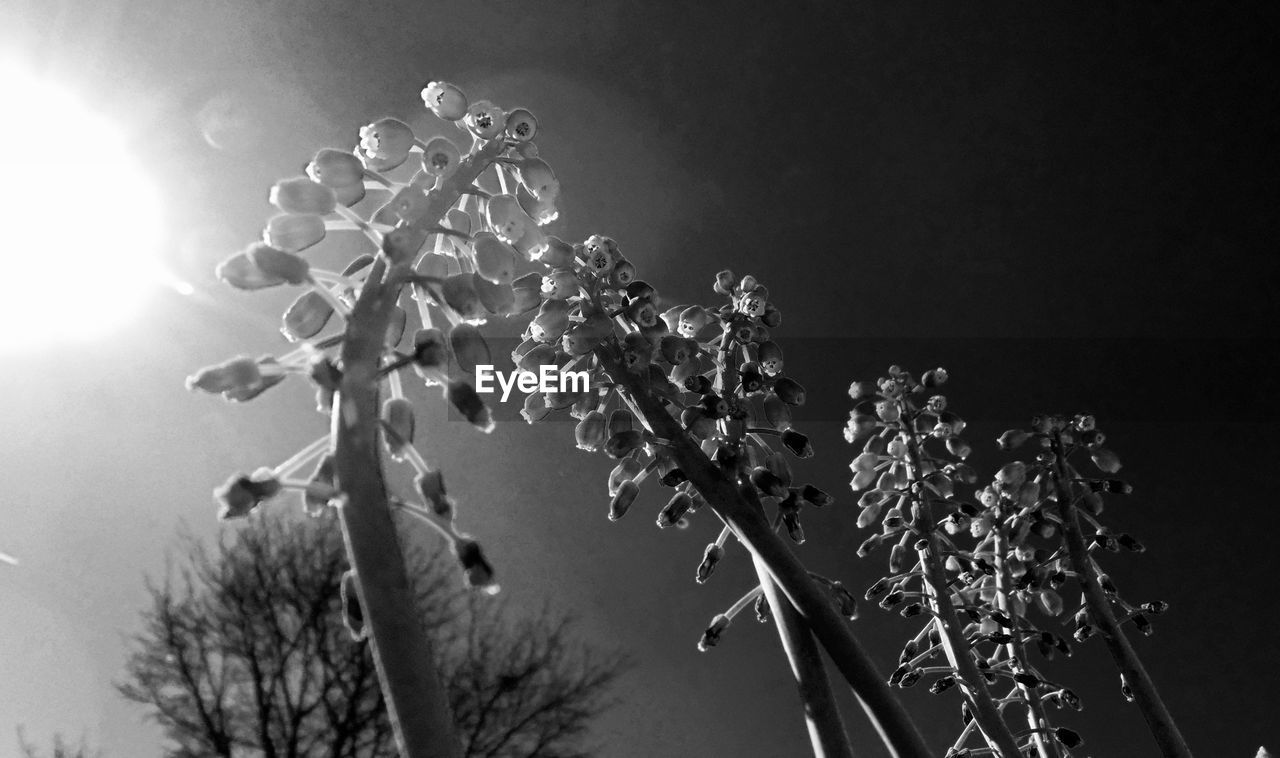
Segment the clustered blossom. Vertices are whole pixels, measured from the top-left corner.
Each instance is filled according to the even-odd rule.
[[[724,474],[774,513],[774,524],[798,544],[805,540],[801,514],[834,500],[813,484],[796,482],[787,457],[811,457],[810,439],[793,424],[792,409],[805,404],[804,386],[785,373],[784,353],[771,335],[782,319],[765,286],[753,277],[719,272],[712,288],[723,300],[719,305],[669,304],[645,281],[614,239],[598,234],[572,244],[543,229],[558,218],[560,183],[535,143],[539,122],[526,108],[505,110],[487,101],[471,101],[456,85],[432,81],[421,94],[432,113],[471,134],[467,147],[441,135],[422,142],[405,122],[385,117],[362,127],[354,150],[318,150],[303,176],[280,180],[268,195],[280,213],[268,220],[262,239],[219,266],[219,278],[240,289],[255,290],[288,285],[306,287],[283,314],[281,333],[298,347],[280,357],[237,358],[194,374],[188,386],[243,401],[296,373],[314,387],[320,412],[332,413],[345,375],[339,352],[344,330],[376,256],[360,255],[338,273],[316,269],[305,257],[335,229],[357,230],[378,245],[382,257],[400,269],[405,292],[395,303],[384,346],[382,435],[390,457],[415,467],[417,488],[411,497],[392,504],[434,525],[449,541],[472,586],[494,587],[492,570],[475,541],[456,529],[457,504],[445,494],[443,478],[416,452],[414,406],[403,394],[401,372],[411,371],[428,386],[438,386],[452,407],[483,432],[494,427],[490,410],[469,382],[450,375],[453,365],[468,373],[493,359],[480,327],[492,319],[530,317],[521,342],[510,357],[520,371],[584,371],[593,378],[587,390],[527,395],[522,414],[530,424],[562,411],[578,420],[573,439],[580,450],[608,455],[618,462],[608,478],[609,519],[621,519],[631,510],[648,478],[669,491],[655,519],[660,528],[684,528],[707,501],[675,462],[671,440],[658,437],[636,403],[661,408]],[[324,457],[310,481],[289,480],[310,513],[343,500],[331,458]],[[726,553],[728,527],[705,550],[694,575],[706,582]],[[837,582],[816,576],[842,615],[855,615],[853,597]],[[758,586],[725,614],[719,628],[752,601],[762,621],[770,614]],[[385,202],[365,219],[350,208],[371,193],[385,193]],[[323,452],[319,447],[275,470],[281,480]],[[241,496],[226,517],[245,516],[264,499]],[[704,636],[703,649],[718,640],[718,632]],[[389,178],[410,172],[407,183]]]
[[[459,123],[470,136],[470,145],[460,146],[444,135],[421,142],[408,124],[389,116],[360,127],[355,149],[324,148],[315,153],[303,176],[282,179],[271,188],[267,198],[280,212],[267,221],[261,239],[217,266],[218,279],[247,292],[289,285],[307,288],[283,313],[281,333],[298,347],[280,356],[238,357],[197,371],[186,381],[189,389],[219,394],[230,401],[247,401],[296,374],[314,386],[319,412],[331,413],[345,373],[339,353],[347,323],[376,255],[359,254],[340,273],[317,269],[305,257],[336,229],[357,230],[373,241],[407,286],[393,309],[385,340],[383,369],[378,379],[387,394],[379,423],[389,457],[415,468],[417,488],[410,499],[392,498],[392,505],[428,522],[447,538],[471,586],[494,591],[493,570],[475,541],[455,528],[456,502],[446,494],[440,471],[431,468],[414,447],[415,410],[402,388],[400,371],[411,370],[429,386],[439,386],[446,401],[478,429],[488,432],[493,426],[490,410],[469,382],[449,375],[452,363],[467,371],[491,361],[488,346],[476,327],[489,319],[524,314],[544,301],[539,286],[516,285],[516,269],[542,255],[551,243],[540,227],[556,219],[560,186],[550,165],[537,154],[537,117],[524,107],[506,111],[487,101],[470,102],[458,86],[434,81],[423,90],[424,104],[442,120]],[[313,515],[344,500],[327,440],[318,441],[279,467],[233,477],[215,492],[222,519],[243,518],[285,490],[301,492],[304,509]],[[385,202],[365,219],[351,208],[372,193],[386,193]],[[290,478],[299,468],[319,459],[308,480]],[[497,192],[486,190],[479,179],[490,169],[496,177]],[[411,172],[406,182],[393,181],[386,172]],[[427,218],[448,197],[442,218]],[[410,328],[409,310],[419,314],[415,328]]]
[[[947,756],[979,755],[964,745],[977,731],[987,740],[981,751],[997,749],[995,733],[1006,729],[1021,750],[1042,756],[1059,756],[1083,743],[1077,732],[1049,724],[1047,706],[1081,708],[1076,693],[1047,677],[1031,653],[1044,660],[1071,653],[1071,643],[1058,632],[1064,618],[1074,619],[1076,641],[1084,641],[1093,631],[1087,607],[1069,608],[1061,593],[1070,580],[1081,581],[1062,538],[1064,519],[1075,518],[1058,499],[1065,491],[1091,529],[1089,550],[1143,549],[1130,535],[1112,533],[1098,522],[1103,493],[1126,494],[1130,486],[1112,478],[1083,478],[1065,461],[1074,452],[1086,453],[1101,474],[1114,474],[1120,467],[1091,416],[1037,417],[1029,430],[1007,430],[997,442],[1006,451],[1034,440],[1042,450],[1033,462],[1008,462],[985,484],[966,461],[971,449],[961,436],[966,425],[937,390],[948,378],[941,368],[924,373],[919,380],[896,365],[876,382],[854,382],[849,391],[855,402],[845,437],[864,448],[851,464],[853,489],[861,493],[859,527],[880,529],[861,544],[859,556],[890,544],[889,572],[866,591],[866,598],[907,618],[924,616],[928,620],[904,647],[889,683],[904,688],[925,680],[934,694],[961,686],[963,729]],[[1121,617],[1146,632],[1146,615],[1164,610],[1163,602],[1134,606],[1122,601],[1090,554],[1089,560]],[[1003,705],[984,712],[978,698]],[[987,687],[1006,686],[1004,695],[992,696]],[[1025,720],[1021,728],[1011,725],[1016,717]]]
[[[537,296],[536,311],[511,357],[519,370],[538,373],[545,367],[588,372],[592,381],[590,390],[528,395],[521,415],[532,424],[564,410],[578,421],[574,435],[577,448],[592,453],[602,452],[618,462],[607,480],[610,519],[619,520],[631,511],[646,480],[670,491],[655,520],[660,528],[684,527],[706,502],[703,496],[674,461],[670,441],[652,433],[652,419],[638,413],[634,387],[642,386],[734,483],[747,487],[776,514],[776,522],[797,543],[805,541],[800,515],[803,508],[827,506],[833,499],[814,485],[796,483],[787,456],[804,458],[814,454],[807,436],[793,426],[792,409],[805,403],[804,386],[784,373],[783,351],[772,338],[772,330],[781,324],[781,314],[770,301],[768,289],[752,276],[736,277],[729,271],[718,273],[712,289],[726,300],[720,305],[667,304],[653,285],[641,279],[614,239],[597,234],[573,245],[551,235],[537,259],[547,270],[528,274],[513,281],[515,289]],[[699,583],[707,580],[724,555],[728,529],[706,549],[695,574]],[[700,645],[703,650],[713,644],[740,606],[720,616]],[[852,600],[838,583],[827,582],[834,605],[851,616]],[[643,381],[627,384],[618,373],[622,371]]]

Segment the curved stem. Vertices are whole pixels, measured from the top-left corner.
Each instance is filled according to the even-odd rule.
[[[783,595],[769,574],[768,568],[757,558],[754,565],[763,590],[772,611],[781,644],[788,658],[804,708],[806,721],[815,758],[852,758],[853,752],[838,709],[820,650],[804,621]]]
[[[597,351],[601,364],[614,382],[630,393],[638,415],[655,435],[671,440],[674,460],[724,523],[732,529],[740,542],[759,559],[846,679],[893,757],[928,758],[932,755],[917,728],[868,655],[806,569],[771,528],[762,512],[751,506],[738,487],[709,458],[649,390],[646,379],[623,368],[616,347],[604,346]]]
[[[377,374],[382,352],[382,343],[395,299],[388,296],[382,281],[386,260],[376,260],[350,319],[342,352],[345,368],[340,391],[334,401],[333,428],[337,477],[345,497],[339,511],[347,550],[370,637],[374,659],[400,755],[410,758],[458,758],[461,746],[452,733],[452,717],[444,685],[434,665],[433,645],[414,612],[412,589],[392,517],[382,472],[378,434],[379,411]]]
[[[376,669],[401,758],[459,758],[462,749],[453,732],[453,718],[446,689],[435,664],[433,646],[414,611],[414,597],[392,515],[383,474],[379,438],[380,409],[378,391],[386,331],[403,285],[413,277],[408,262],[389,267],[387,257],[380,254],[372,265],[348,321],[342,346],[343,375],[332,418],[337,479],[345,497],[339,510],[348,555],[369,634]],[[415,230],[425,236],[427,226],[438,223],[458,199],[462,186],[470,184],[499,152],[495,147],[468,156],[450,180],[427,193],[427,211]]]
[[[1065,467],[1065,450],[1060,436],[1056,432],[1051,442],[1055,459],[1051,474],[1062,519],[1062,528],[1069,561],[1080,583],[1091,619],[1100,632],[1115,663],[1129,684],[1137,704],[1159,749],[1166,758],[1191,758],[1192,753],[1135,650],[1117,621],[1100,583],[1082,533]]]

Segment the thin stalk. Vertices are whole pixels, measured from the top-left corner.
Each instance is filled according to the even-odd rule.
[[[909,468],[918,506],[918,527],[927,540],[927,547],[919,552],[921,566],[924,571],[925,585],[930,594],[945,653],[959,676],[958,683],[968,699],[973,715],[989,744],[1005,758],[1018,758],[1021,754],[1016,741],[995,705],[981,672],[974,661],[968,641],[961,632],[963,628],[952,600],[950,584],[947,580],[931,502],[923,482],[924,475],[921,459],[921,445],[910,420],[904,417],[901,424],[908,437],[907,447]]]
[[[821,652],[806,624],[772,579],[767,567],[757,558],[755,566],[763,591],[772,611],[781,644],[789,660],[801,701],[804,705],[805,718],[815,758],[853,758],[853,752],[834,697]]]
[[[789,599],[782,596],[766,565],[753,552],[753,561],[760,583],[760,587],[773,610],[780,643],[795,677],[815,758],[846,756],[852,758],[852,749],[827,675],[825,662],[809,628]],[[723,394],[737,393],[739,376],[736,364],[723,354],[716,373],[716,385]],[[763,507],[756,492],[749,488],[743,488],[752,509],[763,514]],[[768,447],[757,435],[753,435],[753,440],[768,452]],[[748,358],[743,346],[744,360]]]
[[[715,465],[648,389],[647,378],[625,370],[615,347],[607,346],[597,352],[602,365],[615,383],[620,385],[632,396],[638,414],[655,435],[670,440],[673,458],[720,519],[733,530],[739,541],[759,559],[831,658],[852,689],[892,755],[898,758],[930,758],[933,753],[869,656],[800,561],[773,531],[762,512],[752,507],[739,488]]]
[[[379,439],[379,377],[387,328],[402,286],[412,273],[408,262],[390,267],[386,258],[380,254],[370,269],[347,324],[342,347],[343,375],[332,418],[337,478],[344,496],[339,510],[349,561],[355,573],[357,590],[365,618],[379,680],[401,758],[460,758],[461,746],[453,731],[453,718],[445,687],[435,664],[432,641],[420,623],[384,482]],[[471,154],[445,183],[427,193],[427,209],[419,231],[439,222],[458,199],[462,186],[470,184],[499,152],[500,145]]]
[[[1027,723],[1032,732],[1035,745],[1040,758],[1060,758],[1056,740],[1046,739],[1042,730],[1048,728],[1049,724],[1037,689],[1018,683],[1017,688],[1027,705]],[[994,566],[996,571],[995,578],[997,590],[996,596],[998,608],[1013,620],[1019,620],[1010,610],[1009,595],[1009,579],[1005,552],[1007,548],[1006,526],[1000,522],[993,531],[994,539]],[[1019,630],[1011,635],[1011,641],[1005,646],[1011,660],[1026,661],[1025,645]]]
[[[1062,528],[1070,563],[1080,583],[1092,622],[1098,629],[1115,663],[1126,679],[1153,738],[1166,758],[1191,758],[1192,753],[1135,650],[1117,621],[1101,585],[1078,521],[1072,491],[1066,474],[1065,451],[1060,435],[1055,432],[1052,439],[1052,450],[1055,455],[1052,478],[1062,518]]]

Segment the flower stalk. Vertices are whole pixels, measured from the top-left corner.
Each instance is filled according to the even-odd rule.
[[[650,391],[645,377],[627,370],[616,347],[606,345],[596,350],[603,368],[630,398],[637,414],[654,434],[670,441],[673,459],[714,511],[765,569],[826,651],[856,695],[861,706],[893,756],[900,758],[926,758],[932,755],[916,727],[867,654],[817,583],[774,531],[763,513],[749,502],[738,487],[710,459]]]
[[[461,755],[444,684],[435,667],[431,641],[414,614],[404,612],[414,601],[392,515],[382,468],[379,439],[380,400],[378,390],[386,332],[408,272],[409,263],[391,264],[381,255],[371,267],[350,315],[342,346],[343,375],[332,418],[337,475],[345,496],[339,509],[346,545],[382,688],[402,758],[456,758]],[[460,197],[460,188],[474,180],[502,146],[496,145],[467,158],[456,173],[427,195],[426,225],[437,224]]]
[[[1057,498],[1068,559],[1083,592],[1086,607],[1093,624],[1098,630],[1145,720],[1153,738],[1166,758],[1191,758],[1192,753],[1152,680],[1116,618],[1084,539],[1075,503],[1074,484],[1068,475],[1066,459],[1067,452],[1060,430],[1054,430],[1051,439],[1051,449],[1054,459],[1051,475]]]

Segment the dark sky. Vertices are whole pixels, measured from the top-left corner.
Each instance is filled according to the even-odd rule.
[[[214,534],[208,491],[232,470],[275,462],[325,430],[305,389],[284,387],[251,406],[229,407],[181,388],[187,372],[233,354],[280,348],[273,327],[286,296],[245,297],[213,282],[212,266],[255,234],[269,213],[265,189],[325,146],[350,148],[360,125],[389,114],[426,127],[418,92],[429,78],[451,79],[475,97],[529,107],[541,118],[540,146],[565,186],[560,237],[609,233],[670,303],[713,302],[709,284],[720,267],[757,275],[785,316],[777,336],[811,400],[799,419],[819,453],[797,469],[841,500],[808,520],[803,556],[816,569],[861,589],[879,575],[883,556],[860,561],[841,428],[850,380],[875,378],[890,363],[952,371],[951,402],[970,421],[977,465],[989,473],[1004,460],[990,441],[1036,412],[1096,412],[1137,491],[1107,513],[1150,547],[1144,556],[1114,556],[1112,574],[1129,597],[1173,604],[1138,648],[1199,756],[1238,756],[1279,744],[1274,531],[1277,406],[1277,99],[1275,6],[1255,3],[1063,7],[1026,3],[706,3],[646,5],[606,2],[73,1],[6,6],[6,44],[70,83],[126,126],[165,192],[168,265],[198,286],[194,297],[155,297],[139,323],[88,346],[2,357],[0,413],[8,433],[0,443],[1,549],[24,557],[22,570],[0,570],[0,603],[14,615],[0,635],[0,731],[22,721],[36,734],[86,729],[116,756],[153,756],[159,735],[110,693],[142,595],[141,573],[158,569],[178,521]],[[691,582],[703,545],[718,531],[705,513],[677,534],[653,527],[660,494],[648,491],[633,519],[607,522],[606,460],[573,451],[571,426],[505,424],[489,439],[448,418],[432,396],[424,452],[446,469],[468,529],[484,539],[516,607],[535,608],[546,598],[578,616],[588,637],[626,649],[639,664],[618,692],[623,703],[597,729],[602,756],[787,756],[804,754],[805,734],[772,629],[737,623],[709,655],[694,649],[704,623],[748,588],[748,564],[740,548],[707,587]],[[1097,756],[1154,755],[1136,710],[1122,702],[1106,653],[1096,641],[1055,672],[1082,692],[1087,710],[1070,716]],[[888,668],[910,625],[871,607],[855,627]],[[912,691],[907,698],[935,745],[955,734],[957,701]],[[876,754],[862,719],[846,701],[854,742]],[[214,150],[200,137],[211,124],[230,149]]]

